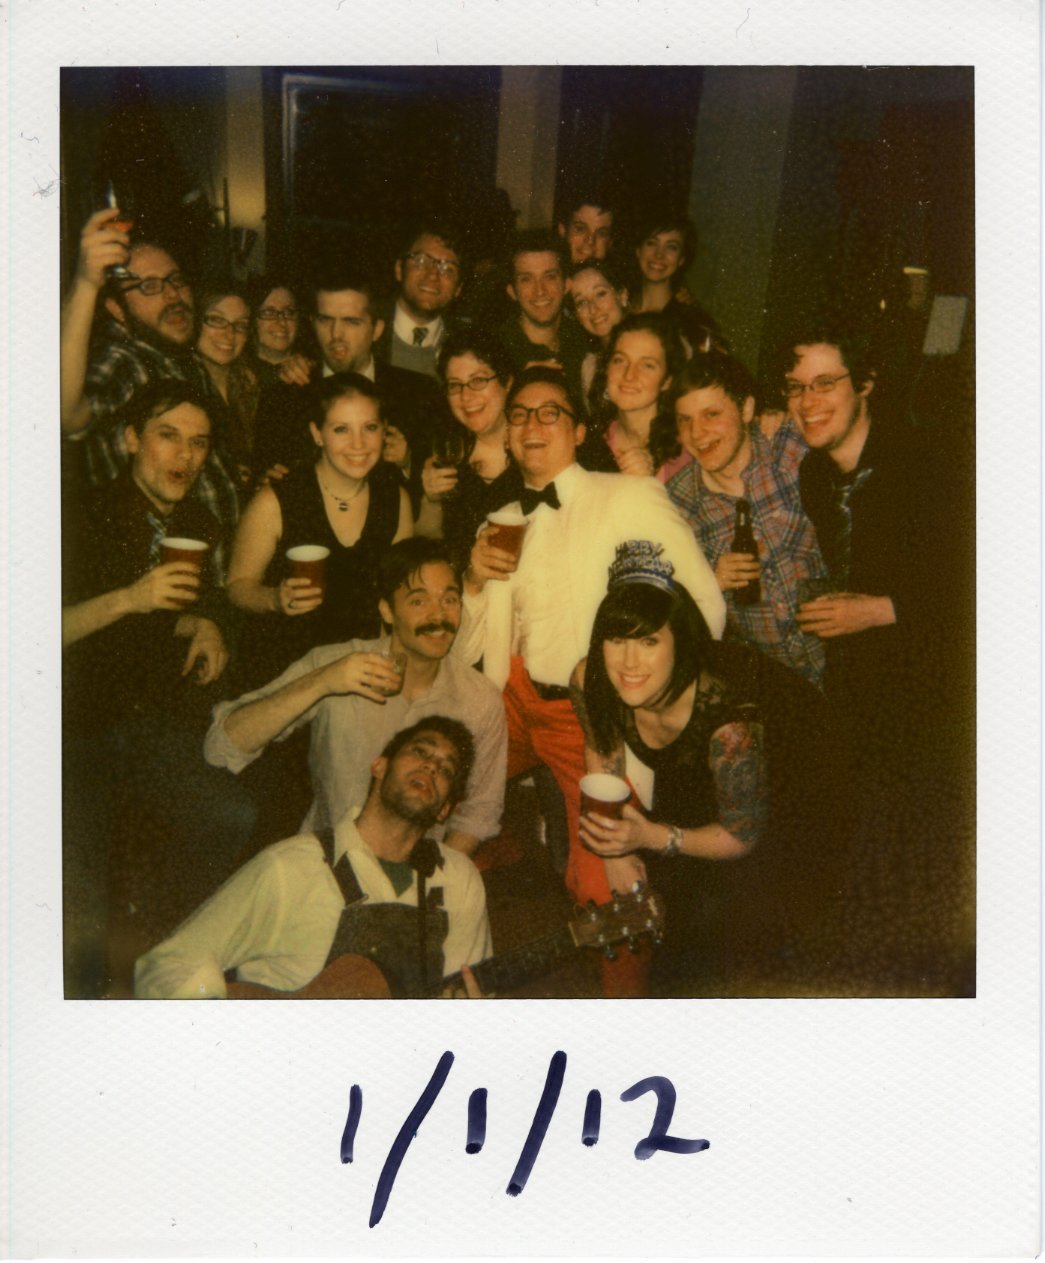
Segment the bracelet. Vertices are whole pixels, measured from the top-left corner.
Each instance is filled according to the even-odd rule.
[[[673,824],[666,825],[668,832],[668,841],[661,853],[665,858],[670,858],[680,854],[681,846],[683,839],[683,832],[681,828]]]

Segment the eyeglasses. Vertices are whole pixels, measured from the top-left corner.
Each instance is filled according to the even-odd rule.
[[[439,259],[423,251],[417,251],[404,256],[406,262],[419,270],[430,268],[436,270],[441,277],[448,278],[456,277],[459,273],[461,267],[457,261],[449,259]]]
[[[446,388],[448,396],[453,397],[462,394],[466,388],[474,393],[482,393],[496,377],[496,373],[488,376],[476,375],[464,382],[458,381],[447,381]]]
[[[270,322],[281,321],[289,323],[295,321],[298,317],[298,311],[294,308],[279,309],[271,307],[263,307],[257,313],[257,318],[263,321]]]
[[[166,277],[133,278],[134,283],[123,286],[123,292],[128,292],[137,288],[144,296],[155,296],[161,294],[168,285],[178,293],[190,288],[190,282],[184,275],[176,272]]]
[[[788,398],[798,398],[803,396],[807,390],[815,394],[826,394],[831,392],[836,388],[837,383],[851,375],[847,372],[836,377],[822,376],[816,378],[807,384],[800,383],[792,380],[785,380],[784,391]]]
[[[543,426],[551,426],[556,424],[563,415],[571,419],[575,419],[575,414],[567,409],[555,403],[550,402],[531,408],[520,405],[513,406],[507,413],[508,424],[513,427],[521,427],[525,425],[531,415],[535,415],[539,423]]]
[[[235,321],[230,321],[219,315],[208,313],[202,317],[202,323],[209,328],[220,331],[225,331],[231,328],[236,334],[246,336],[249,332],[249,321],[245,320]]]

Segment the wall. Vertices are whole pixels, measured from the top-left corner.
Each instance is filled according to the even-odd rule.
[[[523,228],[548,226],[553,220],[561,86],[561,70],[556,67],[503,67],[498,137],[497,184],[508,192],[513,207],[519,211],[517,226]]]

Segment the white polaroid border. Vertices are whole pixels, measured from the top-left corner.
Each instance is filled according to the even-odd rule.
[[[1039,1244],[1038,530],[1040,498],[1038,5],[1032,0],[715,0],[283,0],[80,0],[14,0],[4,8],[6,207],[3,366],[6,465],[0,483],[7,543],[0,626],[8,649],[1,781],[6,813],[3,915],[3,1242],[6,1253],[23,1256],[584,1256],[1034,1254]],[[116,64],[930,64],[975,66],[977,223],[979,691],[978,995],[972,1000],[219,1005],[69,1003],[60,999],[58,524],[58,75],[60,66]],[[632,1151],[652,1123],[653,1097],[621,1103],[622,1090],[651,1074],[669,1077],[678,1092],[671,1132],[710,1140],[706,1152],[636,1161]],[[408,1149],[378,1227],[367,1226],[383,1162],[409,1112],[446,1051],[455,1055],[443,1088]],[[561,1095],[525,1190],[506,1195],[555,1052],[567,1054]],[[488,1137],[481,1154],[465,1154],[468,1094],[479,1086],[489,1089]],[[352,1164],[339,1152],[353,1083],[364,1095]],[[594,1148],[580,1142],[588,1090],[602,1091],[602,1137]]]

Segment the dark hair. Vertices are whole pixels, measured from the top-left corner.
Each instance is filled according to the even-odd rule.
[[[556,220],[557,224],[567,227],[570,219],[577,211],[586,206],[591,206],[600,213],[609,214],[615,218],[615,208],[611,199],[607,198],[603,191],[588,189],[581,189],[568,197],[562,204],[560,212]]]
[[[129,247],[129,256],[139,249],[154,249],[167,254],[173,262],[178,273],[184,272],[170,244],[156,237],[149,235],[136,236],[132,229]],[[125,312],[126,310],[126,277],[113,276],[110,271],[106,277],[102,290],[103,297],[114,299]],[[191,282],[194,299],[196,288],[195,282]]]
[[[412,740],[422,732],[434,732],[444,737],[454,745],[458,754],[458,769],[448,797],[452,803],[460,802],[465,795],[469,778],[475,761],[475,744],[471,732],[461,721],[441,715],[430,715],[394,735],[383,749],[381,757],[391,760]]]
[[[196,307],[201,317],[207,307],[226,297],[239,297],[248,308],[248,313],[252,314],[252,304],[246,286],[230,277],[218,275],[206,277],[194,291]]]
[[[356,372],[344,371],[326,376],[312,388],[312,400],[315,412],[314,419],[317,426],[321,429],[326,420],[332,405],[340,399],[359,396],[376,401],[380,421],[386,423],[384,399],[381,390],[368,378]]]
[[[674,638],[675,661],[663,700],[669,704],[677,699],[710,663],[713,640],[704,618],[687,589],[678,583],[669,591],[649,583],[633,582],[614,585],[600,603],[593,625],[585,669],[584,700],[596,747],[600,753],[607,754],[617,747],[624,734],[623,715],[625,707],[609,679],[605,666],[603,644],[614,638],[637,638],[654,634],[667,625]]]
[[[685,214],[662,210],[651,211],[637,221],[635,236],[635,247],[636,251],[648,239],[658,234],[675,231],[682,235],[682,253],[680,265],[670,279],[671,288],[673,293],[681,287],[684,267],[693,262],[697,246],[697,232],[692,222]]]
[[[415,536],[398,541],[390,546],[379,557],[377,573],[377,590],[379,597],[391,604],[395,592],[429,564],[447,564],[453,572],[455,580],[460,584],[460,567],[453,557],[449,546],[443,541],[420,536]]]
[[[565,277],[568,265],[567,249],[563,240],[557,233],[544,229],[530,229],[518,233],[513,240],[507,260],[507,271],[508,281],[514,285],[515,262],[520,255],[528,253],[551,253],[556,257],[563,275]]]
[[[659,339],[665,355],[666,376],[673,384],[686,362],[686,354],[677,326],[671,317],[658,312],[636,314],[626,317],[612,329],[605,356],[607,367],[621,336],[633,332],[647,332]],[[673,417],[669,408],[660,408],[650,428],[649,447],[655,469],[679,454],[680,449]]]
[[[130,426],[140,437],[148,421],[163,415],[184,404],[195,406],[205,413],[213,426],[209,400],[200,389],[192,383],[170,379],[153,381],[135,393],[122,410],[122,419],[124,426]]]
[[[448,222],[433,218],[413,221],[408,227],[408,235],[404,235],[401,240],[401,245],[397,255],[399,259],[405,258],[415,243],[423,236],[432,236],[456,254],[463,274],[465,262],[461,234],[456,227]]]
[[[546,384],[556,387],[565,395],[569,408],[574,414],[574,425],[585,423],[585,416],[583,408],[571,389],[568,379],[562,370],[538,365],[524,369],[514,380],[506,401],[506,410],[510,409],[519,393],[527,386],[534,384]]]
[[[341,266],[314,273],[309,290],[310,315],[315,316],[318,306],[318,296],[320,292],[334,293],[346,291],[361,293],[366,297],[368,312],[375,321],[379,318],[378,308],[380,303],[381,291],[376,281],[371,277],[351,268]]]
[[[294,300],[298,304],[300,289],[298,283],[278,274],[254,274],[247,281],[247,291],[252,309],[256,315],[256,310],[263,306],[266,298],[274,291],[278,289],[285,289],[290,292]]]
[[[599,260],[592,258],[573,265],[569,271],[569,280],[573,279],[581,273],[588,270],[593,270],[599,273],[614,290],[618,292],[628,289],[628,280],[624,270],[618,262],[612,258]]]
[[[451,332],[445,340],[439,353],[437,364],[438,375],[445,385],[449,361],[453,358],[469,353],[492,369],[502,385],[506,386],[513,375],[513,359],[500,338],[484,329],[464,326]]]
[[[674,380],[670,393],[672,406],[683,396],[695,390],[711,387],[720,387],[729,398],[741,409],[748,398],[757,396],[758,392],[755,381],[744,365],[732,356],[715,350],[695,355],[683,367]]]
[[[780,358],[780,376],[794,368],[798,359],[796,347],[823,344],[835,347],[838,351],[845,369],[850,375],[854,389],[860,390],[875,378],[877,365],[869,335],[864,330],[840,325],[823,324],[808,326],[799,330],[798,334],[788,339]]]

